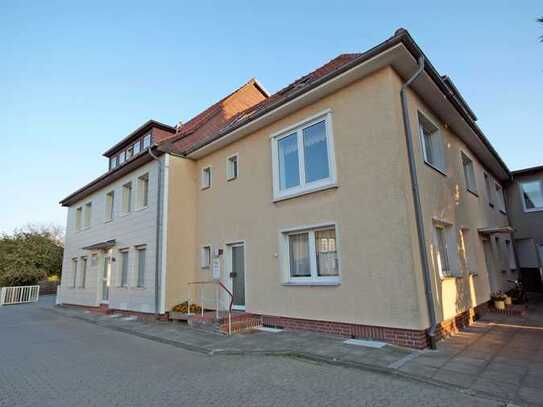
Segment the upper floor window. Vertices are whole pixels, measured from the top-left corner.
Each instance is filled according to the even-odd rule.
[[[126,160],[127,160],[134,156],[134,148],[135,147],[131,146],[126,150]]]
[[[420,112],[418,116],[419,120],[419,129],[424,159],[426,163],[442,172],[446,171],[445,157],[444,152],[444,142],[439,128],[423,115]]]
[[[86,228],[90,227],[91,223],[92,215],[92,202],[88,202],[85,206],[84,217],[84,227]]]
[[[238,160],[238,153],[227,158],[227,165],[226,169],[227,175],[227,179],[228,181],[236,179],[238,176],[239,165]]]
[[[110,169],[113,169],[117,167],[118,165],[118,156],[114,155],[116,156],[110,157]]]
[[[124,163],[126,159],[126,155],[125,151],[123,151],[119,153],[119,165],[123,164]]]
[[[148,134],[144,136],[143,141],[143,149],[145,149],[151,146],[152,140],[151,133],[148,133]]]
[[[505,243],[507,254],[509,264],[509,268],[510,270],[514,270],[517,268],[515,256],[514,251],[511,240],[506,240]]]
[[[505,199],[502,187],[497,183],[495,185],[497,204],[498,209],[503,212],[506,212]]]
[[[123,189],[123,199],[122,205],[123,213],[127,213],[131,212],[132,208],[132,182],[129,182],[124,185],[123,186],[122,191]]]
[[[133,150],[133,154],[136,155],[140,153],[141,149],[141,142],[139,139],[132,147]]]
[[[315,190],[335,184],[336,180],[332,133],[331,128],[331,115],[328,113],[317,118],[292,128],[272,138],[273,168],[273,181],[274,199],[293,196],[309,191]]]
[[[82,215],[83,209],[82,207],[78,207],[75,211],[75,230],[77,230],[78,231],[82,229]]]
[[[484,173],[484,176],[485,186],[488,202],[491,207],[494,207],[494,195],[492,190],[492,186],[490,178],[488,174]]]
[[[212,181],[212,170],[210,166],[204,168],[202,168],[201,177],[201,188],[203,189],[207,189],[211,187]]]
[[[465,178],[467,190],[473,193],[477,194],[477,187],[473,161],[463,153],[461,153],[463,167]]]
[[[113,219],[114,201],[114,191],[110,191],[110,192],[106,194],[105,216],[105,221],[109,221]]]
[[[149,196],[149,175],[146,173],[138,178],[138,198],[137,196],[138,203],[138,207],[139,209],[144,208],[148,206]]]
[[[87,257],[81,257],[81,275],[80,288],[86,288],[87,270],[87,265],[88,261]]]
[[[539,180],[534,181],[524,182],[520,182],[520,188],[522,196],[523,207],[526,212],[543,210],[543,181]]]

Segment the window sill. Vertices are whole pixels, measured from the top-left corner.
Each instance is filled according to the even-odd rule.
[[[441,277],[441,281],[450,280],[454,280],[461,279],[465,276],[461,275],[446,275]]]
[[[506,211],[505,211],[501,209],[498,211],[504,215],[507,215]]]
[[[526,213],[541,212],[543,211],[543,208],[534,208],[532,209],[524,209],[525,214]]]
[[[141,207],[134,210],[137,212],[147,209],[149,206],[148,205]]]
[[[109,219],[104,220],[104,223],[111,223],[113,220],[113,218]]]
[[[290,194],[286,194],[281,196],[276,197],[273,199],[273,203],[281,202],[282,201],[287,200],[306,195],[318,192],[332,189],[336,189],[338,188],[338,184],[336,183],[332,183],[327,185],[308,189]]]
[[[446,177],[448,176],[444,169],[443,170],[434,165],[429,162],[425,160],[424,163],[428,166],[442,175]]]
[[[474,191],[470,189],[467,189],[468,193],[469,192],[476,197],[479,198],[479,195],[477,191]]]
[[[205,191],[210,189],[211,187],[212,186],[207,186],[205,187],[201,187],[201,191]]]
[[[234,181],[239,177],[229,177],[231,178],[227,178],[227,182]]]
[[[290,281],[283,283],[281,283],[281,286],[337,286],[341,285],[341,280],[337,279],[336,280],[320,281],[316,280],[306,281]]]
[[[122,217],[124,217],[130,215],[132,211],[128,211],[130,212],[124,212],[119,215]]]

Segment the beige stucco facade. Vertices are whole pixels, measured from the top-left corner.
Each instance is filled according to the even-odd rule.
[[[225,256],[228,243],[245,243],[246,311],[258,314],[424,330],[429,324],[418,245],[408,162],[399,95],[401,80],[391,67],[376,72],[310,104],[213,153],[195,160],[171,157],[168,209],[167,289],[166,310],[184,299],[188,282],[212,280],[211,271],[200,267],[200,248],[205,245],[224,250],[218,258],[221,264],[221,278],[226,285],[230,284]],[[457,136],[450,131],[414,93],[409,92],[409,103],[426,236],[433,277],[433,287],[439,320],[444,320],[488,300],[491,289],[479,228],[503,226],[509,224],[506,215],[489,206],[485,196],[482,165]],[[337,184],[325,190],[274,202],[271,143],[270,136],[325,111],[331,114],[337,177]],[[340,282],[332,285],[287,285],[280,231],[307,227],[313,225],[332,225],[336,226]],[[466,238],[468,270],[459,277],[442,279],[434,268],[433,220],[449,224],[458,232],[463,228]],[[446,176],[424,163],[420,146],[417,114],[419,110],[440,127],[446,143]],[[479,196],[466,192],[460,150],[469,155],[475,164]],[[233,154],[239,154],[239,174],[236,180],[227,181],[226,159]],[[201,169],[212,167],[212,187],[203,191],[200,186]],[[499,274],[497,284],[502,285],[506,276]]]

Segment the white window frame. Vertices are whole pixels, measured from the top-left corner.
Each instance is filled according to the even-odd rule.
[[[462,274],[458,256],[458,250],[455,250],[458,244],[458,240],[455,234],[455,228],[453,224],[441,220],[433,219],[432,228],[433,257],[436,270],[441,279],[454,278],[462,277]],[[448,266],[448,270],[443,270],[440,254],[440,247],[438,233],[438,229],[444,233],[445,245],[445,252]]]
[[[418,130],[421,147],[423,154],[423,158],[425,163],[442,174],[443,175],[447,176],[447,166],[445,146],[445,139],[441,130],[439,126],[434,123],[428,116],[420,111],[419,110],[417,115],[418,125]],[[439,137],[439,141],[441,144],[441,149],[443,168],[441,168],[435,163],[431,162],[428,158],[428,153],[426,149],[425,137],[424,132],[424,127],[422,121],[426,121],[436,129],[437,137]]]
[[[298,226],[280,230],[279,235],[280,259],[280,267],[282,275],[282,285],[324,285],[335,286],[340,285],[342,281],[341,262],[341,246],[337,224],[333,222],[329,222],[321,224]],[[338,276],[318,276],[317,271],[315,239],[315,232],[324,230],[333,229],[335,230],[337,260],[338,272]],[[310,262],[310,268],[311,276],[305,277],[293,277],[290,272],[290,255],[289,236],[301,233],[308,233],[308,239]]]
[[[270,136],[272,148],[273,199],[275,201],[290,198],[325,189],[336,187],[337,183],[334,141],[332,119],[332,109],[327,110],[279,131]],[[303,140],[303,130],[324,120],[325,124],[328,158],[328,164],[329,174],[328,178],[306,183],[305,178],[305,162]],[[280,188],[279,153],[278,148],[278,144],[280,140],[294,133],[297,135],[298,159],[298,164],[300,180],[300,185],[282,190]]]
[[[75,213],[74,226],[75,231],[80,231],[82,230],[83,220],[83,208],[84,207],[80,206],[75,209]]]
[[[138,140],[132,145],[133,151],[134,156],[138,155],[141,151],[141,140]]]
[[[121,262],[119,269],[119,287],[122,288],[127,288],[129,287],[130,265],[130,249],[128,248],[124,248],[119,250],[120,264]],[[123,281],[123,270],[125,266],[124,255],[126,252],[126,279],[127,280]]]
[[[88,267],[89,266],[88,261],[88,257],[86,256],[82,256],[80,260],[81,260],[81,269],[80,288],[86,288],[87,277]]]
[[[236,153],[231,155],[226,158],[226,177],[227,181],[231,181],[237,179],[239,176],[239,153]],[[233,171],[233,163],[232,159],[235,158],[235,163],[236,171],[234,175]]]
[[[528,183],[535,182],[539,182],[540,188],[540,190],[543,196],[543,179],[532,179],[534,180],[529,180],[521,181],[518,183],[521,201],[522,203],[523,211],[527,213],[532,212],[536,212],[543,211],[543,207],[529,208],[526,207],[526,203],[524,197],[524,193],[523,184]]]
[[[207,245],[203,245],[200,250],[200,264],[202,269],[210,269],[212,261],[212,245],[208,244]]]
[[[93,205],[92,201],[88,201],[90,202],[85,203],[83,213],[83,228],[88,230],[91,226],[92,222],[92,213]]]
[[[122,215],[126,215],[132,212],[133,188],[133,183],[134,182],[130,181],[123,184],[121,189],[122,193],[121,201]]]
[[[463,151],[460,152],[462,166],[466,188],[466,190],[473,194],[478,196],[478,190],[476,173],[474,160],[467,154]],[[473,185],[470,185],[469,175],[467,166],[470,166],[472,174],[471,175],[473,178]]]
[[[111,157],[110,158],[110,171],[118,166],[118,157],[119,156],[115,155]]]
[[[145,278],[147,258],[148,258],[147,253],[147,246],[145,245],[140,245],[135,247],[136,251],[136,287],[139,288],[145,288]],[[140,283],[140,265],[141,267],[140,260],[140,255],[141,251],[144,251],[144,258],[143,271],[142,280]]]
[[[142,145],[142,151],[147,149],[148,148],[152,145],[152,135],[151,133],[147,133],[142,139],[141,141]]]
[[[494,196],[495,194],[493,190],[493,184],[494,184],[493,180],[488,173],[484,172],[483,175],[485,184],[485,188],[488,202],[489,206],[493,208],[495,207],[495,203]]]
[[[201,190],[205,190],[210,189],[213,183],[213,171],[212,166],[209,165],[204,167],[201,170]],[[205,175],[206,171],[209,171],[209,181],[205,180]]]
[[[76,257],[77,258],[72,258],[72,274],[73,272],[72,279],[72,283],[71,287],[74,288],[78,287],[77,286],[77,282],[78,266],[78,258]]]
[[[137,210],[141,210],[147,208],[149,205],[149,197],[150,177],[148,172],[138,176],[137,181]],[[147,191],[147,202],[144,202],[145,195],[143,190],[144,180],[146,181],[147,187],[146,185]]]
[[[109,222],[113,220],[114,214],[115,194],[115,190],[110,190],[112,191],[107,192],[105,196],[105,205],[104,222]],[[110,203],[110,199],[111,201],[111,206]]]
[[[498,182],[494,182],[495,186],[495,192],[497,204],[498,209],[505,214],[506,212],[505,197],[504,193],[503,188]]]

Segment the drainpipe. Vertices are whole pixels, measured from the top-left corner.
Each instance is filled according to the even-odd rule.
[[[404,130],[406,141],[409,165],[409,169],[413,196],[419,246],[420,257],[424,279],[425,293],[431,326],[428,334],[430,339],[430,345],[431,349],[436,349],[436,341],[435,334],[437,326],[436,318],[436,314],[432,290],[432,281],[428,258],[422,211],[420,196],[420,191],[417,176],[413,145],[413,137],[409,117],[407,94],[407,89],[416,78],[423,72],[425,60],[421,55],[419,58],[417,71],[402,85],[400,93]]]
[[[159,319],[160,296],[160,257],[162,250],[160,250],[161,218],[162,219],[161,183],[163,170],[163,164],[159,157],[154,154],[151,146],[148,150],[149,155],[158,162],[157,191],[157,206],[156,225],[155,250],[156,254],[155,259],[155,310],[154,314],[156,319]]]

